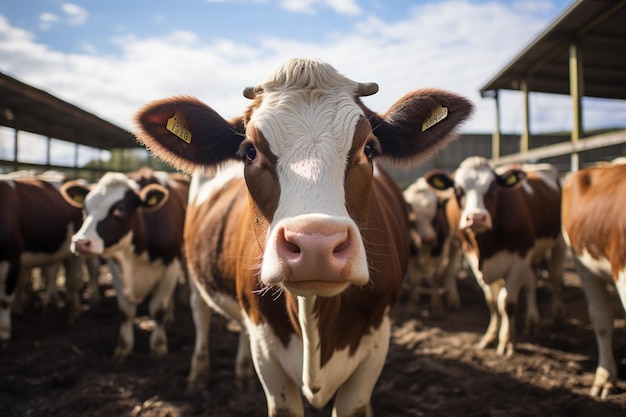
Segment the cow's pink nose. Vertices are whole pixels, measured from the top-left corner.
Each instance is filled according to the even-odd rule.
[[[356,246],[348,228],[343,228],[335,230],[327,230],[323,232],[298,229],[294,230],[284,229],[279,233],[277,242],[279,255],[291,270],[291,279],[297,281],[317,280],[332,281],[341,281],[346,279],[346,268],[355,255]]]
[[[92,244],[91,240],[87,239],[81,239],[74,241],[75,252],[80,253],[86,254],[91,253],[92,249]]]
[[[473,214],[470,214],[466,216],[467,225],[474,230],[480,230],[489,229],[490,227],[487,214],[485,213],[477,213]]]

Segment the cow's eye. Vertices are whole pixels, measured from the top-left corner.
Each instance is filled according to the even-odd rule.
[[[119,203],[112,208],[111,213],[112,216],[117,219],[121,219],[125,217],[127,212],[127,208],[125,204]]]
[[[256,148],[252,145],[250,145],[246,148],[245,152],[246,158],[250,161],[252,161],[256,158],[257,154]]]
[[[364,148],[364,152],[365,156],[369,159],[373,159],[372,158],[374,154],[374,145],[371,143],[367,143]]]

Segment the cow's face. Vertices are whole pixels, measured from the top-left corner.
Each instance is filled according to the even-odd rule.
[[[420,240],[419,245],[428,247],[434,245],[437,237],[435,228],[432,226],[437,213],[438,196],[428,184],[423,176],[418,179],[418,180],[404,191],[404,197],[410,207],[410,219]]]
[[[245,90],[245,96],[255,100],[242,118],[227,122],[205,105],[190,97],[180,97],[151,103],[137,115],[138,139],[159,156],[176,167],[191,172],[197,168],[215,167],[229,158],[244,161],[244,173],[249,192],[251,219],[263,254],[259,275],[262,282],[269,285],[281,285],[296,295],[336,295],[352,284],[361,285],[369,281],[368,265],[360,227],[367,227],[369,198],[374,170],[373,161],[375,157],[387,156],[398,161],[420,160],[455,137],[453,130],[471,111],[471,104],[463,98],[438,90],[415,91],[401,99],[382,117],[366,108],[357,97],[374,93],[377,89],[376,84],[359,84],[344,77],[328,64],[318,61],[295,59],[284,64],[261,85]]]
[[[168,190],[158,184],[151,184],[141,189],[137,183],[121,173],[107,173],[93,188],[80,183],[69,182],[60,190],[68,202],[83,209],[84,219],[82,226],[72,237],[71,246],[72,252],[85,254],[106,255],[121,245],[128,244],[132,237],[131,233],[134,219],[138,208],[155,209],[161,207],[168,198]]]
[[[318,89],[290,90],[264,88],[262,101],[258,107],[253,109],[240,150],[245,163],[244,173],[251,198],[257,235],[264,251],[260,274],[261,282],[270,285],[281,284],[294,294],[336,295],[352,284],[362,285],[368,282],[369,276],[366,255],[358,225],[367,219],[369,194],[373,172],[373,157],[379,148],[377,139],[372,134],[371,127],[355,100],[355,83],[339,78],[337,74],[328,74],[333,83],[319,85]]]
[[[493,220],[499,192],[502,187],[509,188],[518,186],[526,179],[523,171],[516,169],[512,169],[501,175],[496,173],[487,159],[482,157],[471,157],[464,160],[456,171],[453,179],[440,175],[431,176],[428,180],[429,184],[438,189],[443,189],[454,187],[455,196],[461,211],[459,227],[462,231],[468,229],[477,234],[493,229]]]

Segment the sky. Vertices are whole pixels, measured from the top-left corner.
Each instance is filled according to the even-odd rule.
[[[373,110],[383,113],[398,99],[411,90],[423,87],[439,87],[467,96],[476,104],[476,114],[462,127],[464,133],[492,133],[495,123],[495,103],[493,99],[480,97],[479,90],[571,4],[570,0],[184,0],[178,2],[155,0],[5,0],[0,3],[0,71],[76,105],[126,129],[133,131],[132,117],[139,108],[153,100],[180,94],[198,97],[227,119],[241,114],[250,103],[242,95],[243,87],[260,83],[285,60],[294,57],[318,58],[328,62],[349,78],[363,82],[377,82],[381,88],[377,94],[362,100]],[[572,125],[570,97],[531,93],[531,131],[536,133],[569,130]],[[584,128],[626,127],[626,103],[584,99]],[[518,92],[506,92],[501,95],[501,130],[506,133],[522,132],[523,98]],[[7,146],[7,130],[0,130],[0,155]]]

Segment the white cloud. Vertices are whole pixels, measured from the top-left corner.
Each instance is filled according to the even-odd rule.
[[[355,0],[280,0],[280,6],[286,10],[297,13],[305,13],[312,14],[316,13],[318,7],[326,7],[340,14],[351,15],[359,15],[362,11]]]
[[[72,26],[78,26],[84,24],[87,20],[89,16],[88,12],[84,9],[76,4],[70,3],[65,3],[60,7],[66,15],[67,19],[67,23]]]
[[[53,24],[59,21],[59,16],[55,14],[51,13],[41,13],[39,16],[39,28],[43,30],[45,30],[49,29],[52,25]]]
[[[258,84],[285,59],[296,56],[324,59],[353,80],[380,83],[380,93],[364,99],[365,104],[377,111],[383,112],[408,91],[419,87],[436,86],[465,95],[475,102],[477,110],[473,119],[465,125],[465,132],[491,132],[494,125],[494,100],[480,98],[478,91],[505,63],[521,50],[547,23],[532,13],[524,13],[499,3],[470,3],[466,1],[445,1],[423,6],[416,6],[401,20],[391,23],[374,16],[363,15],[356,26],[307,43],[279,37],[266,37],[247,43],[226,39],[203,40],[198,34],[187,31],[177,31],[158,37],[141,38],[132,35],[116,38],[116,55],[66,54],[52,50],[35,41],[32,34],[12,26],[0,15],[0,69],[126,128],[132,128],[132,114],[149,101],[177,94],[193,95],[203,100],[226,118],[241,114],[249,103],[241,94],[244,86]],[[533,132],[570,129],[571,123],[570,101],[566,99],[555,100],[531,96],[531,120]],[[516,92],[501,95],[501,125],[504,133],[521,132],[522,98]],[[620,111],[588,111],[586,115],[616,114],[626,121],[624,106]]]

